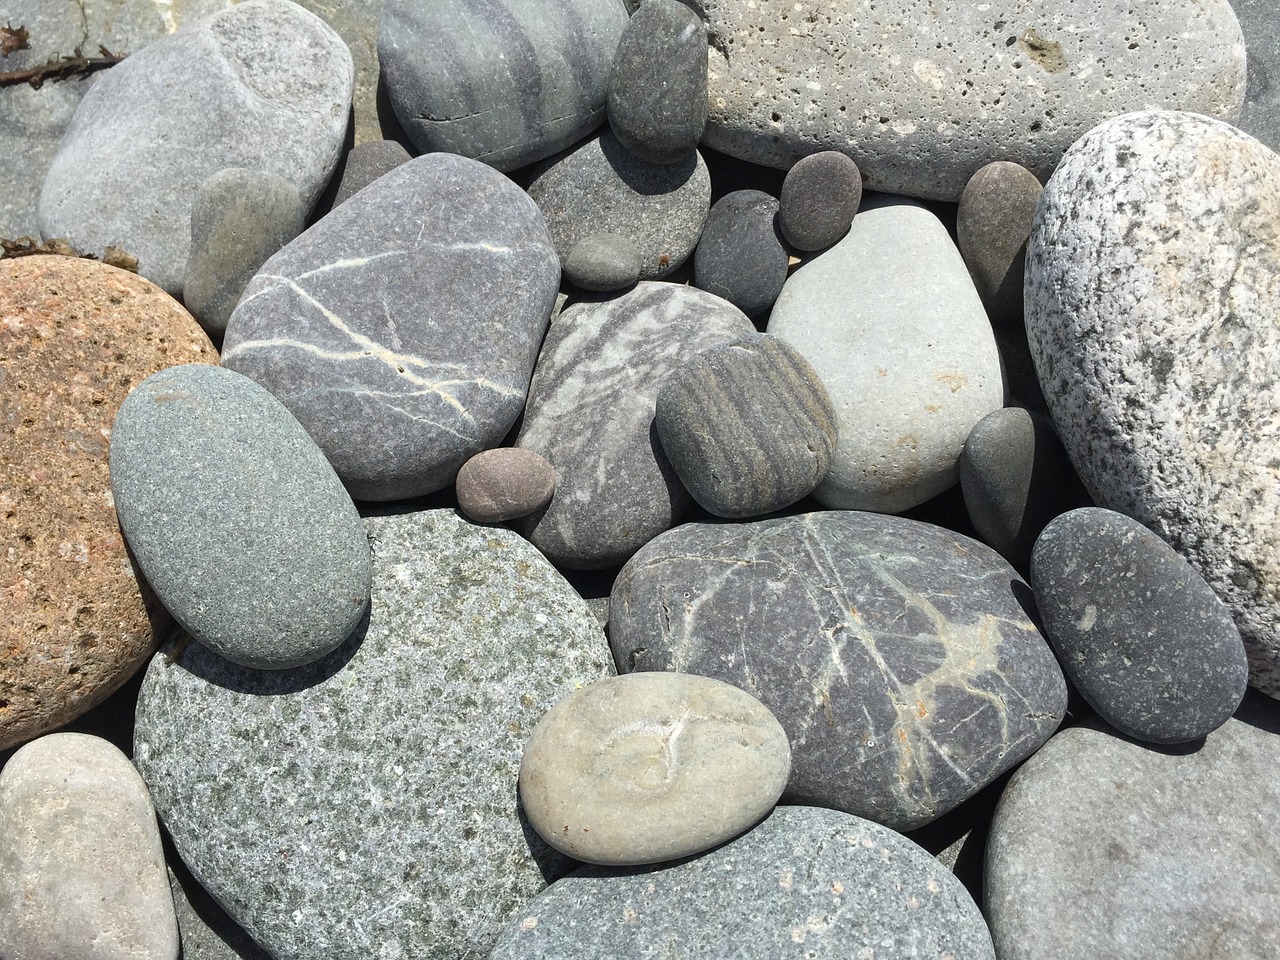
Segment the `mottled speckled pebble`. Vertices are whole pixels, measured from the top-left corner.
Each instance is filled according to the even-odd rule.
[[[775,224],[779,201],[759,190],[738,190],[725,195],[712,206],[696,250],[694,260],[694,285],[727,300],[753,319],[767,312],[776,300],[787,278],[789,258]]]
[[[495,448],[478,454],[467,461],[458,472],[456,491],[460,510],[476,523],[496,523],[528,515],[546,506],[554,494],[556,479],[555,470],[547,460],[533,451],[516,448]]]
[[[564,278],[584,290],[606,292],[626,289],[637,282],[641,268],[641,253],[632,240],[612,233],[599,233],[585,237],[574,244],[564,259],[563,268]]]
[[[799,251],[812,251],[822,249],[836,243],[847,231],[859,207],[862,195],[862,179],[856,163],[846,155],[837,151],[821,151],[798,160],[789,170],[784,180],[780,198],[779,225],[786,240]]]
[[[960,198],[957,214],[957,243],[992,323],[1022,323],[1025,252],[1037,205],[1043,189],[1039,180],[1023,166],[1007,161],[996,161],[981,168],[970,178]]]

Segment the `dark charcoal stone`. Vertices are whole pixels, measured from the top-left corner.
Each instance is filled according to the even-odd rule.
[[[394,140],[375,140],[355,145],[347,154],[340,182],[333,203],[335,207],[342,203],[380,177],[410,160],[410,155],[403,145]]]
[[[732,525],[687,524],[658,538],[637,554],[619,574],[611,597],[610,632],[615,659],[622,671],[668,669],[707,675],[740,686],[771,707],[793,744],[793,767],[784,801],[837,808],[903,830],[919,827],[953,808],[1038,748],[1059,724],[1066,705],[1065,680],[1026,610],[1031,590],[989,547],[944,529],[897,517],[845,510]]]
[[[823,249],[837,242],[847,231],[860,205],[862,194],[862,179],[856,163],[846,155],[835,151],[822,151],[800,159],[788,171],[781,190],[779,220],[783,235],[797,250],[808,251]]]
[[[1043,188],[1039,180],[1023,166],[1007,161],[997,161],[980,168],[968,182],[960,198],[957,215],[957,238],[958,246],[992,322],[999,324],[1021,324],[1023,319],[1023,289],[1026,245]]]
[[[787,278],[789,257],[775,224],[779,201],[758,190],[742,190],[728,194],[715,203],[709,212],[694,258],[694,285],[731,302],[751,318],[760,317],[773,306]]]
[[[1071,680],[1098,714],[1126,735],[1157,743],[1180,743],[1197,739],[1220,726],[1238,707],[1247,685],[1247,662],[1242,641],[1227,608],[1193,568],[1160,538],[1136,521],[1107,509],[1084,508],[1061,515],[1044,528],[1032,555],[1032,580],[1045,631]]]
[[[626,289],[637,282],[641,268],[640,252],[630,239],[613,234],[602,233],[589,236],[575,243],[564,260],[563,269],[565,279],[585,290],[604,292]]]
[[[304,425],[357,499],[390,500],[422,495],[452,484],[461,465],[478,451],[499,445],[521,412],[537,352],[554,303],[560,277],[559,265],[538,209],[508,178],[473,160],[441,153],[419,157],[393,170],[337,208],[272,258],[250,284],[228,326],[222,362],[269,388]]]
[[[780,807],[747,834],[700,857],[644,870],[586,867],[553,884],[515,916],[500,937],[490,960],[595,960],[605,956],[651,959],[674,957],[704,960],[774,960],[781,957],[835,960],[869,957],[947,957],[956,960],[995,960],[991,939],[984,920],[963,886],[916,844],[880,825],[836,811],[802,806]]]
[[[613,132],[627,149],[642,159],[654,163],[672,163],[684,158],[696,147],[704,129],[708,111],[707,86],[707,36],[705,26],[694,11],[676,0],[648,0],[631,17],[619,41],[608,90],[608,121]]]
[[[664,450],[681,481],[703,508],[721,517],[739,518],[763,514],[786,507],[810,493],[829,469],[837,438],[836,412],[826,391],[810,364],[786,342],[766,335],[751,334],[695,355],[669,377],[657,396],[655,425]]]

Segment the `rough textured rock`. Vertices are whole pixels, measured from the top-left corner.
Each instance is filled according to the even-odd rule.
[[[641,255],[640,280],[666,277],[682,264],[694,250],[706,220],[711,200],[711,180],[704,159],[695,151],[677,163],[651,164],[634,157],[607,128],[601,135],[535,168],[528,192],[541,209],[562,263],[580,240],[606,232],[632,240]]]
[[[552,464],[558,476],[556,495],[545,512],[520,522],[519,528],[555,564],[573,569],[596,569],[622,563],[642,545],[686,516],[694,504],[662,450],[653,423],[655,401],[664,382],[688,356],[753,331],[749,320],[727,302],[690,287],[644,281],[622,297],[598,303],[579,303],[565,310],[552,325],[541,352],[516,446],[537,452]]]
[[[504,931],[491,960],[587,960],[608,955],[650,960],[774,960],[779,957],[843,960],[852,957],[945,957],[954,960],[994,960],[990,934],[973,901],[957,880],[912,842],[876,824],[830,810],[805,807],[779,807],[767,820],[740,838],[696,859],[643,871],[587,867],[559,881],[521,910]]]
[[[780,195],[779,226],[786,240],[798,250],[809,251],[823,249],[837,242],[847,231],[860,205],[862,194],[862,177],[855,162],[842,152],[827,150],[801,158],[787,172]]]
[[[654,423],[664,451],[681,481],[703,508],[718,516],[736,518],[759,515],[783,508],[809,494],[829,469],[837,438],[836,413],[829,396],[810,364],[792,347],[774,336],[751,334],[694,355],[669,376],[657,395]]]
[[[444,509],[366,520],[374,551],[374,596],[368,628],[323,661],[294,671],[263,673],[235,666],[192,644],[171,661],[161,654],[153,660],[140,694],[135,757],[180,855],[202,885],[277,960],[368,958],[372,956],[485,956],[505,921],[565,865],[518,817],[515,786],[523,740],[545,711],[575,687],[607,675],[610,661],[597,624],[579,597],[530,547],[509,531],[474,526]]]
[[[640,251],[630,239],[615,234],[601,233],[586,237],[576,242],[564,257],[563,268],[564,279],[588,291],[608,292],[627,289],[638,281],[642,265]]]
[[[333,651],[350,635],[367,611],[371,574],[367,538],[352,501],[320,449],[277,399],[250,379],[217,366],[187,365],[155,373],[137,386],[120,407],[113,426],[110,455],[111,487],[124,536],[158,597],[191,636],[233,662],[261,669],[282,669],[307,664]]]
[[[539,211],[510,180],[481,163],[448,154],[430,154],[400,166],[340,206],[270,259],[248,287],[227,328],[223,364],[258,381],[286,404],[320,446],[355,498],[388,501],[432,492],[452,484],[461,465],[478,451],[499,445],[520,414],[539,345],[552,310],[561,272]]]
[[[450,152],[477,159],[505,171],[541,160],[588,135],[603,122],[610,69],[628,14],[619,0],[386,0],[378,35],[378,51],[388,95],[404,129],[420,152]]]
[[[1067,704],[1064,680],[1050,650],[1026,613],[1031,590],[997,554],[978,542],[926,523],[874,514],[838,511],[732,525],[687,524],[652,541],[623,568],[612,590],[609,629],[615,660],[623,671],[668,670],[706,675],[740,686],[771,708],[793,743],[792,770],[784,801],[836,808],[904,830],[925,824],[956,806],[1035,750],[1056,728]]]
[[[495,523],[522,517],[544,508],[555,493],[556,471],[543,457],[529,450],[503,447],[481,452],[467,461],[459,471],[456,486],[459,508],[472,520],[478,523]]]
[[[864,206],[844,239],[789,277],[769,319],[767,331],[792,344],[814,366],[837,409],[840,436],[832,468],[814,494],[827,507],[895,512],[915,506],[955,484],[959,478],[958,461],[967,435],[980,418],[1003,405],[1003,386],[998,353],[989,322],[963,262],[944,226],[932,213],[915,204],[881,200]]]
[[[1095,502],[1141,521],[1169,543],[1195,567],[1233,611],[1250,656],[1251,684],[1280,696],[1280,503],[1274,463],[1280,458],[1280,380],[1274,359],[1280,352],[1280,329],[1274,321],[1280,298],[1280,253],[1273,241],[1280,208],[1280,158],[1260,143],[1225,124],[1192,113],[1144,112],[1117,118],[1093,130],[1070,150],[1047,187],[1028,248],[1026,291],[1029,342],[1048,404],[1070,457]]]
[[[391,107],[381,81],[381,71],[377,50],[377,35],[385,0],[296,0],[300,5],[323,19],[343,40],[351,53],[354,70],[354,80],[351,114],[353,141],[355,145],[404,135]]]
[[[787,781],[791,755],[786,733],[764,704],[738,688],[706,677],[668,673],[641,673],[605,679],[573,692],[549,711],[536,726],[526,746],[520,769],[519,794],[532,827],[553,847],[580,861],[611,865],[637,865],[672,860],[700,853],[736,836],[759,820],[774,806]]]
[[[992,323],[1014,324],[1023,322],[1023,294],[1026,241],[1029,236],[1042,189],[1040,181],[1025,168],[1007,161],[996,161],[978,170],[966,185],[960,197],[957,215],[957,244]]]
[[[173,295],[180,294],[189,248],[191,207],[200,184],[226,166],[262,168],[293,183],[308,210],[324,187],[338,159],[352,95],[352,65],[346,45],[323,21],[287,0],[248,0],[146,47],[101,76],[79,104],[43,184],[38,205],[38,224],[43,237],[66,237],[77,249],[98,254],[108,245],[120,246],[139,259],[139,272]]]
[[[1247,662],[1240,637],[1227,609],[1194,569],[1148,529],[1124,515],[1098,508],[1083,508],[1060,515],[1047,525],[1037,541],[1031,560],[1032,582],[1045,633],[1075,687],[1102,718],[1128,736],[1155,743],[1182,743],[1199,739],[1225,722],[1238,708],[1247,688]]]
[[[1228,0],[1172,6],[1162,0],[1096,0],[1046,3],[1030,9],[1020,0],[939,6],[932,0],[908,0],[873,6],[816,2],[797,12],[791,0],[699,0],[696,6],[709,27],[709,118],[703,142],[709,147],[752,162],[786,169],[802,156],[827,149],[849,153],[863,174],[867,189],[955,202],[972,173],[993,160],[1017,161],[1043,180],[1074,140],[1106,117],[1151,106],[1199,112],[1233,121],[1240,111],[1245,87],[1245,46]]]
[[[986,855],[985,908],[999,955],[1034,960],[1076,960],[1084,956],[1147,960],[1155,949],[1169,956],[1269,960],[1280,941],[1280,918],[1273,907],[1280,898],[1280,843],[1272,826],[1280,815],[1280,782],[1273,774],[1280,761],[1280,714],[1275,703],[1255,694],[1248,697],[1236,717],[1208,736],[1199,749],[1158,751],[1097,728],[1079,727],[1061,732],[1016,772],[999,803]]]
[[[373,140],[357,144],[347,155],[344,162],[341,180],[335,195],[334,206],[341,204],[375,180],[411,159],[410,155],[403,145],[393,140]]]
[[[778,200],[759,190],[738,190],[726,194],[711,207],[694,256],[694,283],[698,287],[723,298],[753,318],[763,315],[773,306],[787,278],[789,258],[775,223],[778,211]]]
[[[31,742],[14,754],[0,773],[0,955],[17,960],[178,960],[179,936],[154,810],[145,785],[127,758],[109,741],[81,734],[59,732]]]
[[[112,417],[129,390],[148,375],[175,363],[216,362],[218,356],[195,320],[154,285],[122,270],[74,258],[42,256],[0,261],[0,604],[6,612],[0,625],[0,750],[54,729],[102,701],[136,671],[173,623],[135,576],[118,527],[109,487],[108,440]]]

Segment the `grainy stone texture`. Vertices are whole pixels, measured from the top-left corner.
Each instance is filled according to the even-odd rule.
[[[803,155],[826,149],[845,151],[858,163],[868,189],[956,202],[971,174],[994,159],[1016,161],[1044,180],[1074,140],[1106,117],[1152,106],[1206,113],[1232,122],[1239,114],[1245,89],[1245,46],[1228,0],[1171,6],[1162,0],[1052,0],[1029,9],[1023,0],[938,5],[932,0],[908,0],[871,6],[816,2],[797,12],[791,0],[701,0],[695,5],[709,26],[709,119],[703,142],[709,147],[762,165],[787,168]]]
[[[74,258],[40,256],[0,261],[0,608],[0,750],[52,730],[101,702],[139,668],[173,623],[169,616],[137,580],[121,537],[109,488],[108,437],[115,410],[131,388],[151,373],[177,363],[217,361],[217,354],[196,321],[154,285],[122,270]]]
[[[410,155],[403,145],[393,140],[373,140],[357,144],[346,156],[340,182],[335,195],[334,206],[339,205],[375,180],[411,159]]]
[[[430,154],[401,165],[340,206],[269,260],[248,287],[227,328],[223,364],[265,385],[303,423],[356,499],[391,500],[426,494],[452,484],[461,465],[478,451],[499,445],[519,416],[560,280],[559,265],[538,209],[510,180],[481,163],[448,154]]]
[[[403,132],[382,88],[377,46],[378,29],[385,0],[297,0],[299,5],[320,17],[340,36],[350,51],[354,70],[354,78],[351,114],[353,142],[357,145],[387,137],[403,136]]]
[[[221,336],[243,290],[265,261],[305,229],[307,212],[291,182],[269,171],[225,167],[199,186],[191,211],[191,235],[190,250],[183,276],[182,297],[185,306],[212,335]]]
[[[541,160],[588,135],[604,121],[609,72],[628,16],[620,0],[385,0],[377,42],[383,77],[394,110],[409,137],[421,152],[450,152],[477,159],[505,171]]]
[[[707,29],[694,11],[676,0],[648,0],[630,17],[618,43],[609,83],[607,103],[609,127],[627,149],[641,159],[654,163],[677,163],[698,146],[707,118]]]
[[[667,164],[653,164],[640,160],[624,148],[612,132],[607,131],[535,168],[528,192],[541,209],[562,263],[579,241],[596,234],[609,233],[630,239],[641,253],[640,279],[656,279],[667,276],[682,264],[695,249],[710,207],[711,185],[706,163],[697,151],[690,152],[683,161]]]
[[[241,929],[195,880],[179,861],[176,869],[171,864],[168,874],[177,920],[181,944],[181,960],[272,960],[269,956]]]
[[[607,292],[626,289],[637,282],[642,265],[640,251],[630,239],[609,232],[587,236],[575,243],[564,258],[563,267],[564,279],[585,290]]]
[[[622,671],[665,670],[703,674],[740,686],[769,706],[787,731],[794,752],[785,801],[833,807],[903,830],[921,826],[953,808],[1039,747],[1057,727],[1067,704],[1063,674],[1026,612],[1031,590],[1000,557],[984,545],[939,527],[893,516],[837,511],[733,525],[687,524],[652,541],[623,568],[612,590],[609,629],[615,659]]]
[[[541,352],[516,446],[537,452],[553,464],[558,478],[556,494],[546,511],[520,522],[519,528],[555,564],[573,569],[597,569],[621,563],[650,539],[683,519],[694,505],[663,452],[653,424],[656,396],[666,380],[691,354],[729,341],[753,329],[749,320],[729,303],[698,290],[673,284],[642,282],[624,296],[598,303],[585,302],[568,307],[552,324]]]
[[[819,250],[834,244],[846,233],[859,207],[862,195],[862,178],[855,162],[842,152],[827,150],[801,158],[787,172],[780,195],[779,226],[787,242],[801,251]]]
[[[79,104],[43,184],[38,205],[38,224],[43,237],[64,237],[80,250],[99,254],[107,244],[120,246],[139,259],[139,272],[173,295],[180,295],[189,248],[191,208],[199,186],[223,166],[254,167],[274,172],[294,184],[307,210],[313,205],[338,160],[352,94],[352,64],[346,45],[323,21],[287,0],[249,0],[145,47],[100,77]]]
[[[504,922],[565,865],[518,816],[516,786],[521,750],[529,731],[550,706],[581,684],[606,676],[611,664],[598,626],[580,598],[535,551],[509,531],[474,526],[443,509],[366,520],[374,552],[374,590],[369,627],[325,660],[294,671],[263,673],[234,666],[194,644],[172,661],[160,654],[153,660],[140,694],[135,757],[178,851],[197,879],[276,960],[365,960],[370,957],[485,957]]]
[[[1247,78],[1244,105],[1236,125],[1245,132],[1257,138],[1273,150],[1280,150],[1280,26],[1272,0],[1230,0],[1242,28],[1247,50]]]
[[[729,192],[711,207],[694,256],[694,285],[729,301],[753,319],[763,315],[775,302],[787,278],[789,257],[775,223],[779,201],[764,192],[750,189]]]
[[[1031,559],[1032,582],[1045,633],[1075,687],[1102,718],[1128,736],[1155,743],[1182,743],[1195,740],[1218,728],[1236,711],[1247,688],[1247,662],[1241,639],[1227,609],[1195,570],[1166,544],[1135,520],[1101,508],[1082,508],[1060,515],[1047,525],[1037,541]]]
[[[767,814],[782,793],[789,772],[790,750],[786,733],[764,704],[738,688],[707,677],[670,673],[640,673],[606,679],[575,691],[557,704],[537,724],[526,746],[520,769],[519,792],[531,825],[551,846],[576,859],[595,864],[636,865],[666,861],[701,853],[741,833]]]
[[[82,734],[58,732],[31,742],[14,754],[0,773],[0,955],[17,960],[178,960],[179,936],[155,814],[146,786],[126,757],[107,740]]]
[[[824,506],[895,513],[919,504],[959,482],[958,461],[967,435],[980,418],[1003,405],[1003,386],[998,353],[990,325],[963,262],[944,226],[932,213],[914,204],[882,199],[864,206],[844,239],[790,276],[769,318],[767,331],[792,344],[813,365],[836,406],[840,435],[832,467],[814,494]]]
[[[531,451],[517,448],[496,448],[478,454],[467,461],[459,471],[455,487],[460,509],[472,520],[479,523],[495,523],[522,517],[546,507],[554,494],[557,477],[554,468],[541,456]]]
[[[992,323],[1017,324],[1023,322],[1023,295],[1026,242],[1031,230],[1038,202],[1043,190],[1040,181],[1026,168],[1007,161],[996,161],[978,170],[966,185],[960,197],[957,215],[957,244]]]
[[[1274,322],[1280,298],[1280,158],[1255,140],[1220,122],[1188,113],[1144,112],[1117,118],[1092,131],[1070,150],[1047,187],[1028,248],[1026,291],[1028,339],[1048,404],[1067,451],[1096,503],[1138,519],[1169,543],[1195,567],[1233,611],[1250,656],[1251,684],[1280,697],[1280,494],[1275,464],[1280,457],[1280,327]]]
[[[363,525],[349,496],[319,448],[277,399],[250,379],[220,367],[187,364],[151,375],[122,404],[113,425],[110,457],[111,485],[122,531],[158,597],[190,635],[231,661],[261,669],[283,669],[311,662],[333,651],[348,637],[367,611],[371,572]]]
[[[990,935],[976,906],[958,881],[910,840],[876,824],[831,810],[803,807],[779,807],[766,821],[738,839],[696,859],[642,871],[587,867],[557,882],[520,911],[504,931],[491,960],[591,960],[608,955],[648,960],[773,960],[780,957],[838,960],[869,957],[935,957],[956,960],[995,960]]]
[[[1240,960],[1270,960],[1280,939],[1280,871],[1280,843],[1274,825],[1280,814],[1280,713],[1275,702],[1251,693],[1235,718],[1208,736],[1199,749],[1154,750],[1101,729],[1078,727],[1061,732],[1015,773],[997,809],[986,857],[985,904],[999,956],[1038,960],[1076,960],[1084,956],[1145,960],[1155,955]]]
[[[664,451],[684,485],[703,508],[718,516],[738,518],[763,514],[786,507],[810,493],[829,469],[837,440],[836,412],[824,386],[808,362],[793,347],[773,336],[750,334],[694,355],[668,377],[657,395],[654,424]]]

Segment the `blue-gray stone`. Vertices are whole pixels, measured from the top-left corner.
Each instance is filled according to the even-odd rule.
[[[564,279],[587,291],[608,292],[626,289],[637,282],[641,268],[640,252],[630,239],[613,234],[603,233],[586,237],[574,244],[563,261]]]
[[[1243,131],[1257,138],[1273,150],[1280,150],[1280,23],[1273,0],[1230,0],[1240,24],[1247,50],[1247,75],[1244,103],[1237,125]]]
[[[1128,736],[1155,743],[1180,743],[1195,740],[1218,728],[1238,707],[1247,687],[1248,666],[1242,641],[1229,612],[1199,574],[1165,542],[1135,520],[1102,508],[1082,508],[1059,515],[1044,528],[1031,555],[1031,577],[1044,631],[1074,686],[1103,719]]]
[[[567,865],[535,836],[517,809],[517,777],[524,741],[541,716],[562,696],[610,672],[609,652],[591,612],[557,572],[513,532],[469,524],[450,509],[371,518],[365,522],[374,554],[374,592],[367,626],[325,660],[293,671],[265,673],[237,667],[196,645],[159,654],[149,666],[138,701],[135,760],[180,855],[198,881],[276,960],[367,960],[371,957],[485,957],[505,922]]]
[[[218,367],[194,364],[170,368],[148,377],[124,400],[113,425],[110,451],[111,489],[122,530],[140,568],[163,604],[193,637],[232,661],[264,669],[280,669],[311,662],[331,652],[349,636],[367,609],[370,579],[369,550],[353,503],[320,450],[279,401],[248,378]]]
[[[457,153],[506,171],[539,161],[585,137],[604,121],[609,74],[617,45],[628,18],[621,0],[386,0],[376,43],[389,99],[405,131],[420,151]]]
[[[777,199],[759,190],[748,189],[730,192],[718,200],[710,209],[694,257],[694,283],[698,287],[725,299],[753,318],[763,315],[773,306],[787,278],[789,257],[776,224],[779,203]]]
[[[1064,677],[1028,613],[1031,591],[1011,567],[986,546],[942,528],[898,517],[838,510],[732,525],[686,524],[653,540],[624,566],[612,591],[608,628],[619,670],[672,670],[706,675],[740,686],[769,706],[787,731],[794,753],[784,802],[820,805],[867,817],[902,831],[921,826],[957,806],[1038,748],[1058,726],[1067,704]]]
[[[642,870],[587,867],[559,880],[522,909],[503,932],[490,960],[595,960],[604,956],[652,960],[771,960],[781,957],[803,957],[807,960],[926,957],[956,960],[995,960],[991,937],[982,916],[963,886],[920,847],[898,834],[875,823],[832,810],[798,806],[780,807],[747,834],[699,857]]]
[[[341,205],[269,260],[248,287],[227,328],[222,363],[264,384],[294,413],[321,447],[354,497],[369,500],[404,499],[451,485],[461,464],[479,451],[498,446],[519,416],[559,285],[560,267],[538,208],[509,179],[477,161],[440,153],[419,157],[393,170]]]

